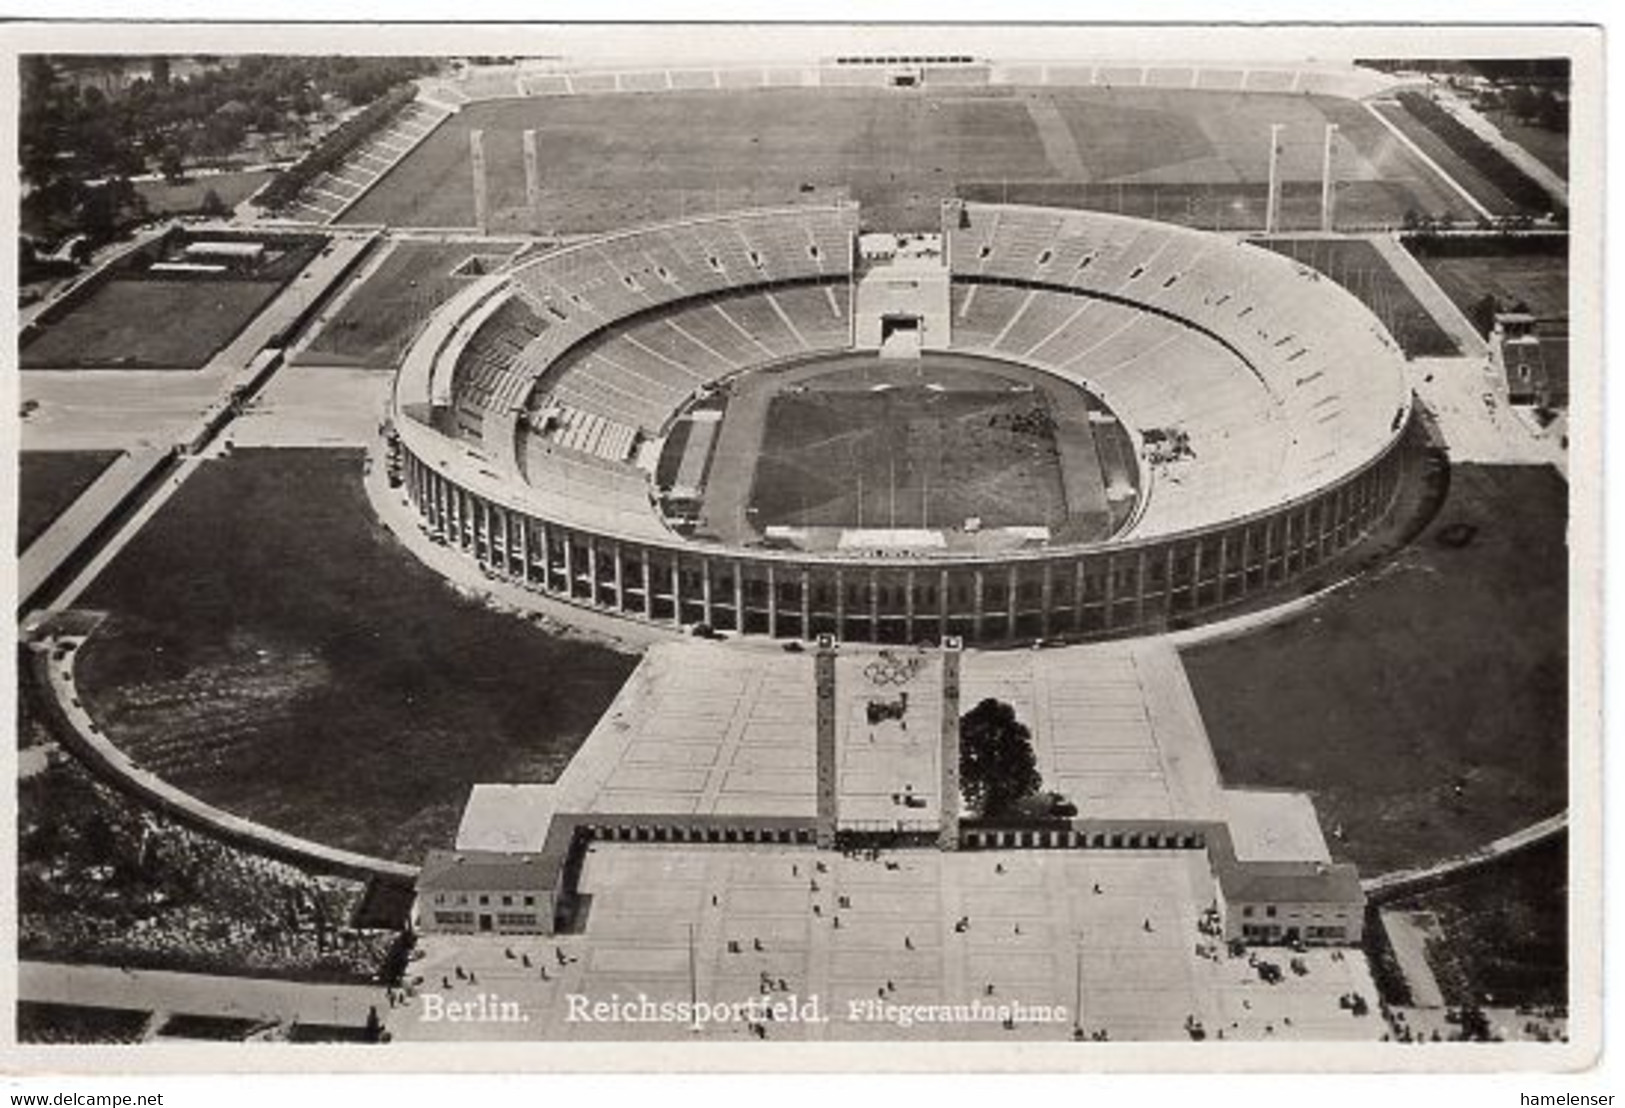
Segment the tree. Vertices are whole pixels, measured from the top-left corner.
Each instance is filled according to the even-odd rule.
[[[1494,328],[1494,320],[1496,315],[1500,310],[1497,298],[1492,293],[1486,293],[1474,303],[1470,313],[1470,321],[1481,335],[1488,336]]]
[[[213,217],[223,217],[231,214],[231,209],[214,189],[210,188],[205,191],[201,202],[200,211],[203,215]]]
[[[983,818],[995,818],[1007,814],[1042,788],[1042,778],[1037,769],[1029,729],[1016,719],[1014,708],[1007,703],[987,697],[960,720],[960,776],[962,793],[974,811]]]

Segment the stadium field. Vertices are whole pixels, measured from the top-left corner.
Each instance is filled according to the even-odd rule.
[[[453,272],[475,257],[494,265],[513,254],[519,242],[434,242],[400,241],[341,306],[316,337],[294,360],[299,364],[315,364],[391,370],[398,366],[405,351],[434,311],[476,275],[457,276]]]
[[[283,281],[222,280],[112,279],[95,290],[66,316],[21,348],[22,369],[103,369],[107,368],[192,370],[202,367],[270,303],[283,286]]]
[[[1359,298],[1387,328],[1407,355],[1415,357],[1452,357],[1461,353],[1456,342],[1441,328],[1370,242],[1358,239],[1275,239],[1254,243],[1314,268],[1332,279]]]
[[[119,451],[25,451],[18,454],[19,477],[17,550],[21,552],[67,509],[119,455]]]
[[[1486,294],[1493,295],[1506,310],[1522,302],[1537,316],[1543,318],[1566,318],[1568,314],[1568,268],[1566,256],[1514,255],[1489,255],[1467,257],[1420,256],[1418,260],[1446,294],[1471,320],[1474,307]]]
[[[418,226],[471,226],[474,216],[468,133],[484,131],[493,229],[585,232],[715,210],[850,197],[864,203],[871,226],[901,228],[936,226],[940,201],[963,191],[1069,185],[1075,201],[1107,207],[1119,196],[1167,199],[1166,219],[1201,223],[1237,219],[1234,196],[1223,210],[1193,213],[1185,192],[1205,187],[1255,190],[1266,180],[1270,123],[1283,123],[1282,177],[1289,183],[1318,181],[1324,126],[1335,121],[1342,127],[1339,166],[1346,190],[1342,208],[1346,220],[1397,223],[1407,208],[1438,211],[1454,193],[1358,104],[1324,97],[1135,89],[1003,89],[908,93],[819,89],[518,99],[474,103],[443,124],[342,217],[344,222]],[[544,197],[536,217],[527,212],[520,132],[537,129]]]
[[[1226,783],[1235,785],[1310,791],[1333,851],[1372,875],[1457,854],[1564,809],[1567,803],[1567,485],[1549,467],[1453,466],[1443,508],[1420,535],[1385,565],[1291,621],[1182,653]]]
[[[831,387],[774,397],[768,414],[765,445],[752,492],[752,510],[761,526],[907,528],[957,527],[970,517],[979,517],[985,526],[1061,526],[1067,515],[1049,405],[1041,393],[1010,394],[1009,390],[936,392],[906,385],[877,395]]]
[[[202,466],[120,554],[84,596],[83,604],[110,614],[83,650],[78,669],[81,693],[100,725],[133,759],[175,784],[225,809],[326,843],[405,861],[418,861],[426,847],[449,847],[470,786],[478,781],[549,781],[561,770],[633,668],[632,659],[591,643],[558,637],[457,593],[378,525],[361,484],[361,451],[242,450]]]

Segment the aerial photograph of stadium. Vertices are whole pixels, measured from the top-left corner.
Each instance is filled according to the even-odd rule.
[[[1594,167],[1571,122],[1596,115],[1573,39],[1502,34],[1517,54],[1441,37],[1371,52],[1327,28],[1315,42],[901,26],[697,29],[640,50],[639,28],[534,25],[459,54],[377,40],[273,50],[218,27],[217,54],[119,44],[18,52],[19,225],[16,536],[15,1046],[39,1064],[107,1044],[343,1044],[350,1058],[457,1045],[594,1042],[1048,1044],[1086,1068],[1121,1044],[1345,1044],[1424,1066],[1489,1042],[1560,1053],[1599,1036],[1594,1006],[1570,986],[1600,962],[1570,886],[1589,883],[1597,824],[1569,821],[1597,722],[1578,707],[1571,606],[1593,569],[1572,560],[1570,300],[1575,299],[1575,436],[1591,434],[1593,288],[1571,278],[1570,193]],[[1577,452],[1575,513],[1597,485]]]

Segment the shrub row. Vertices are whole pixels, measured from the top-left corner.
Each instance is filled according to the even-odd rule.
[[[406,83],[383,95],[328,134],[300,161],[279,173],[265,188],[255,201],[262,207],[272,210],[281,209],[294,201],[301,191],[323,173],[335,168],[388,120],[416,98],[416,85]]]
[[[1486,179],[1519,207],[1542,213],[1552,210],[1553,202],[1545,190],[1526,175],[1504,155],[1429,97],[1415,92],[1399,92],[1396,97],[1404,108],[1451,149],[1481,173]]]

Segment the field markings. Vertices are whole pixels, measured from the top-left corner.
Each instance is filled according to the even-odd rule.
[[[1493,218],[1493,214],[1476,199],[1408,136],[1377,110],[1372,102],[1366,100],[1363,107],[1406,147],[1412,152],[1440,178],[1444,181],[1480,215],[1486,218]]]
[[[1045,158],[1063,178],[1082,183],[1090,182],[1092,178],[1073,134],[1051,96],[1043,95],[1023,99],[1024,106],[1036,129],[1043,147]]]

